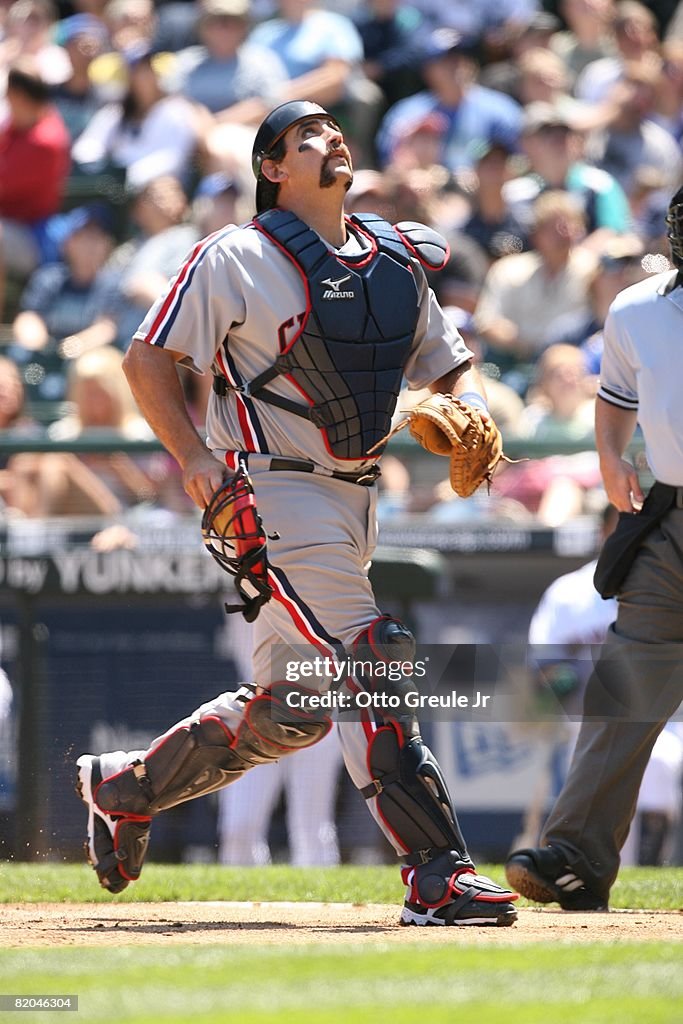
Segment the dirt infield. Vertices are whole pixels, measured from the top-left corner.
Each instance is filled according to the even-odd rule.
[[[216,944],[221,943],[248,943],[296,944],[346,941],[355,943],[423,941],[481,943],[518,944],[522,942],[568,941],[572,942],[683,941],[683,912],[613,911],[608,914],[567,914],[552,909],[521,909],[518,923],[510,928],[397,928],[397,906],[307,903],[188,902],[147,904],[39,904],[3,905],[1,947],[90,946],[123,945],[135,942]]]

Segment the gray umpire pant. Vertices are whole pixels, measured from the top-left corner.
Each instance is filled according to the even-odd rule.
[[[618,872],[620,850],[627,837],[642,778],[657,736],[683,700],[683,509],[673,508],[642,546],[619,594],[618,614],[601,649],[586,690],[583,721],[567,779],[543,830],[542,843],[562,847],[572,868],[595,891],[606,898]]]

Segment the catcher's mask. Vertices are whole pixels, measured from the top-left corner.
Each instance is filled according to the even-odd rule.
[[[235,587],[244,604],[224,606],[228,613],[241,611],[247,622],[254,622],[262,606],[272,598],[273,590],[268,581],[267,537],[257,510],[253,486],[242,462],[236,473],[219,487],[212,496],[202,516],[201,530],[205,546],[219,565],[235,579]],[[253,596],[244,589],[245,582],[256,592]]]
[[[328,111],[318,104],[310,101],[298,100],[281,104],[269,113],[258,129],[253,146],[252,155],[252,169],[257,180],[256,193],[256,208],[259,213],[273,206],[274,202],[270,202],[269,191],[273,191],[273,184],[263,177],[261,168],[264,160],[269,156],[273,149],[291,127],[308,118],[324,116],[331,117]]]
[[[666,220],[668,230],[667,235],[669,241],[672,259],[676,267],[683,270],[683,187],[681,187],[672,198],[669,205]]]

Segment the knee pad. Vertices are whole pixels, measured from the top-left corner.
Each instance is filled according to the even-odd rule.
[[[377,812],[388,829],[408,853],[401,856],[402,864],[415,868],[414,876],[422,892],[421,898],[427,905],[435,906],[449,899],[449,881],[455,870],[472,866],[445,781],[437,762],[419,735],[403,742],[393,725],[385,725],[375,731],[369,745],[367,759],[373,782],[360,790],[365,799],[375,799]]]
[[[318,696],[317,692],[306,689],[295,684],[282,682],[273,684],[270,688],[247,702],[243,720],[238,730],[234,748],[250,763],[260,763],[265,760],[276,760],[281,757],[317,743],[325,737],[332,727],[332,720],[326,712],[318,708],[311,708],[307,698]]]
[[[388,663],[392,661],[407,662],[413,662],[416,649],[416,641],[410,630],[399,620],[387,615],[377,618],[358,635],[353,645],[354,655],[363,655],[371,658],[378,662]]]
[[[213,792],[228,785],[256,765],[276,761],[281,757],[319,741],[329,732],[332,724],[329,716],[299,708],[301,697],[294,701],[287,698],[290,691],[302,689],[287,683],[277,683],[269,690],[247,701],[242,722],[234,736],[218,716],[208,715],[173,731],[141,761],[136,761],[121,772],[102,781],[93,795],[100,809],[111,815],[151,816],[185,801]]]

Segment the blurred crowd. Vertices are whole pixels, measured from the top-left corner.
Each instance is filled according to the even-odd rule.
[[[196,240],[227,223],[246,221],[254,212],[250,154],[256,126],[271,107],[292,98],[312,98],[336,113],[352,150],[356,172],[346,208],[431,224],[447,237],[452,252],[447,266],[430,284],[474,352],[487,378],[492,413],[505,434],[545,444],[548,456],[503,467],[487,495],[462,503],[442,485],[414,486],[410,464],[386,457],[380,509],[384,517],[427,513],[444,523],[494,517],[556,525],[602,504],[599,473],[592,447],[593,409],[606,311],[620,289],[669,267],[664,217],[668,201],[683,179],[683,4],[665,0],[496,0],[207,0],[155,3],[150,0],[0,0],[0,429],[31,434],[47,429],[56,442],[94,429],[121,430],[130,440],[149,436],[122,381],[121,355],[145,313]],[[7,512],[15,515],[114,514],[142,503],[189,511],[175,468],[166,456],[83,456],[55,453],[2,457],[0,488]],[[188,373],[182,380],[198,425],[202,423],[209,382]],[[419,396],[405,396],[398,405],[402,411]]]

